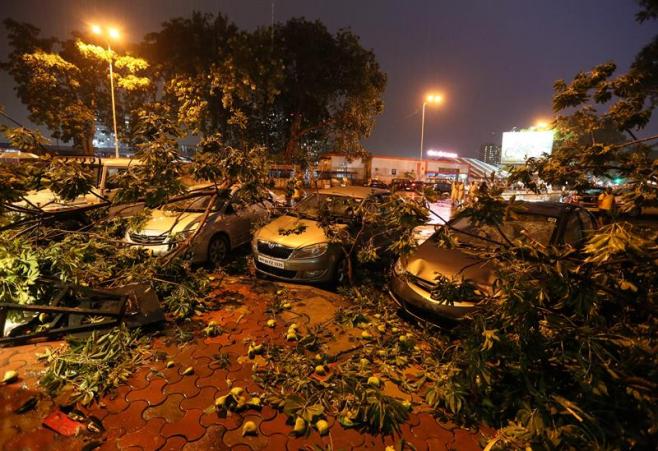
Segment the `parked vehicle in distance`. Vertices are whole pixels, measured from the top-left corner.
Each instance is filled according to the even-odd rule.
[[[441,195],[446,194],[450,194],[452,186],[451,181],[447,180],[437,180],[429,183],[427,186],[433,190],[437,194]]]
[[[598,198],[601,193],[605,191],[605,188],[601,187],[597,187],[586,190],[579,192],[573,192],[568,195],[565,200],[565,203],[568,203],[572,205],[576,205],[586,209],[592,212],[598,212]]]
[[[237,187],[220,191],[216,196],[215,188],[206,186],[193,189],[186,195],[157,209],[152,210],[150,218],[138,229],[130,229],[125,233],[124,241],[147,249],[154,255],[164,254],[170,251],[190,236],[194,236],[190,248],[187,252],[193,263],[207,262],[212,267],[220,265],[226,258],[230,251],[250,241],[252,226],[267,218],[273,203],[268,200],[257,203],[250,203],[246,201],[241,190]],[[204,222],[205,213],[210,206],[210,212]]]
[[[371,179],[365,186],[372,188],[387,189],[388,185],[382,181],[377,179]]]
[[[570,192],[565,198],[563,202],[580,206],[594,213],[599,212],[598,201],[599,195],[605,191],[606,187],[596,187],[580,192]],[[613,190],[615,197],[615,211],[624,216],[636,217],[648,215],[658,215],[658,206],[645,206],[639,207],[635,205],[629,207],[622,196],[622,191],[619,187]]]
[[[468,218],[459,218],[447,224],[463,244],[459,247],[450,249],[437,247],[436,233],[409,255],[398,259],[394,266],[389,292],[394,300],[409,314],[423,319],[433,316],[457,320],[472,312],[477,306],[477,299],[465,299],[449,304],[432,298],[432,292],[438,288],[442,278],[453,280],[462,278],[470,282],[481,292],[490,294],[495,278],[495,266],[476,257],[477,250],[495,249],[505,241],[496,228],[485,226],[476,227]],[[580,247],[595,227],[596,222],[592,214],[582,207],[555,202],[520,202],[514,209],[515,214],[501,225],[501,229],[509,239],[528,238],[544,246],[551,245]]]
[[[400,191],[418,191],[418,192],[422,191],[424,187],[424,183],[421,181],[417,181],[409,179],[393,179],[391,185],[391,189],[393,192]]]
[[[376,208],[377,204],[383,202],[390,193],[385,190],[367,187],[350,186],[322,189],[312,193],[296,205],[288,214],[279,217],[255,232],[252,245],[257,272],[278,279],[296,282],[325,283],[332,282],[341,283],[346,276],[347,264],[344,253],[339,244],[330,242],[319,222],[324,211],[342,227],[350,227],[354,219],[354,212],[365,203],[371,204]]]

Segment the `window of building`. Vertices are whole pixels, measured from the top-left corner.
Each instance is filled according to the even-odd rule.
[[[397,175],[397,169],[391,169],[391,175]]]

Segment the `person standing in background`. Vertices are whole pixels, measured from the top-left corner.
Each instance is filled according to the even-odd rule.
[[[451,201],[451,205],[456,205],[457,201],[457,180],[453,180],[451,183],[450,197]]]
[[[457,190],[457,201],[459,207],[463,204],[465,193],[465,187],[463,182],[459,180]]]
[[[609,187],[598,196],[598,206],[601,224],[610,224],[612,219],[613,212],[615,205],[615,198],[611,187]]]

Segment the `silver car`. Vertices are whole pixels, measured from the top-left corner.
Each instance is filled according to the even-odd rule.
[[[146,248],[154,255],[160,255],[169,252],[190,236],[194,236],[188,253],[193,263],[207,262],[212,266],[219,266],[232,250],[250,241],[252,226],[266,219],[272,206],[271,202],[267,200],[257,203],[245,202],[240,189],[222,190],[215,196],[216,191],[206,188],[193,190],[181,199],[170,203],[152,211],[146,222],[138,229],[129,229],[124,238],[126,242]],[[210,206],[209,214],[204,222],[203,217]]]
[[[456,320],[461,319],[470,314],[477,308],[478,299],[459,299],[449,303],[434,298],[433,294],[445,280],[466,280],[482,293],[490,294],[496,278],[496,267],[488,261],[482,261],[472,249],[493,249],[504,241],[498,230],[488,226],[475,226],[467,216],[450,222],[451,230],[462,245],[455,248],[442,248],[437,245],[435,237],[429,238],[409,255],[399,258],[395,265],[389,287],[389,292],[394,300],[409,314],[424,319],[435,316]],[[516,215],[505,220],[500,227],[509,239],[529,239],[542,246],[560,246],[569,245],[577,248],[582,245],[595,227],[595,221],[591,213],[582,208],[554,202],[519,202],[514,209]]]
[[[347,265],[344,252],[339,244],[331,243],[320,223],[322,208],[326,208],[328,214],[337,222],[338,226],[347,228],[353,219],[352,215],[364,203],[372,203],[374,208],[389,194],[387,190],[365,187],[350,186],[322,189],[312,194],[297,204],[290,214],[281,216],[258,230],[254,235],[252,246],[257,271],[265,275],[288,281],[318,283],[336,282],[341,283],[345,277]]]

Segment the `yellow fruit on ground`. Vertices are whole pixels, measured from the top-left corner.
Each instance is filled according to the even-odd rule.
[[[306,424],[305,420],[300,417],[297,417],[295,421],[294,427],[293,430],[296,434],[300,435],[304,433],[306,430]]]
[[[248,421],[244,423],[242,430],[242,436],[251,435],[256,435],[257,433],[257,429],[256,424],[252,421]]]
[[[329,426],[326,420],[321,419],[316,422],[315,426],[318,431],[320,435],[325,435],[329,430]]]
[[[175,366],[175,362],[172,360],[168,360],[166,364],[166,368],[171,368]]]
[[[5,372],[2,382],[8,384],[13,383],[18,377],[18,372],[13,370],[10,370]]]
[[[235,386],[237,387],[233,387],[230,391],[230,393],[233,397],[237,399],[244,391],[245,390],[241,387]]]
[[[368,385],[375,387],[379,387],[381,384],[381,382],[379,378],[375,376],[370,376],[367,381]]]
[[[215,406],[218,407],[222,406],[221,407],[225,406],[227,398],[227,396],[225,395],[217,398],[216,398],[215,402]]]
[[[327,375],[326,374],[326,370],[324,366],[323,365],[319,365],[315,367],[315,373],[321,376]]]
[[[266,322],[267,327],[274,328],[276,324],[276,321],[273,319],[271,319]]]
[[[372,336],[368,331],[364,331],[361,333],[361,337],[364,339],[368,339],[372,338]]]
[[[194,373],[194,368],[192,367],[187,367],[182,373],[182,375],[186,376],[191,375]]]

